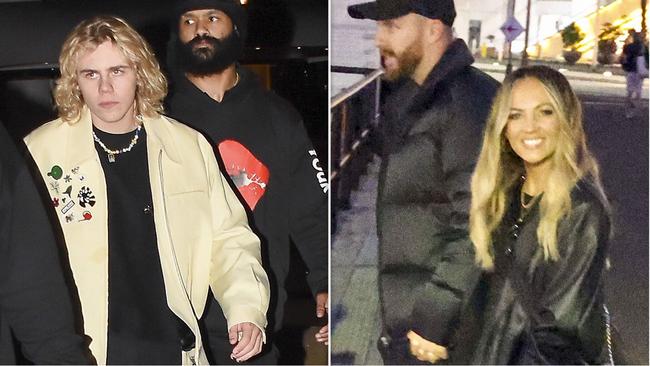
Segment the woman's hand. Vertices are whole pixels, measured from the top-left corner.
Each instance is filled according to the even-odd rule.
[[[413,331],[412,330],[407,333],[407,337],[409,340],[409,348],[412,355],[421,361],[435,363],[442,359],[446,360],[448,357],[447,349],[444,347],[423,338]]]

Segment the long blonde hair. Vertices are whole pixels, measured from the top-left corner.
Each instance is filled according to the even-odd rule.
[[[492,251],[493,233],[501,222],[508,207],[508,195],[525,173],[523,161],[511,148],[505,136],[505,131],[511,106],[513,86],[518,81],[529,77],[538,80],[547,92],[560,123],[560,131],[555,151],[551,157],[552,168],[540,204],[541,217],[537,231],[537,238],[547,260],[556,260],[559,256],[557,244],[557,229],[559,220],[571,211],[571,190],[580,179],[587,178],[602,192],[597,163],[587,147],[582,121],[582,111],[580,103],[565,77],[559,72],[543,65],[518,69],[506,78],[495,99],[487,123],[481,151],[471,182],[470,237],[475,246],[477,263],[485,269],[492,269],[494,265]]]
[[[62,119],[70,123],[78,122],[84,104],[83,97],[79,88],[76,75],[77,59],[82,52],[94,49],[106,41],[110,41],[122,51],[136,71],[136,113],[149,117],[153,117],[163,111],[163,100],[167,93],[167,81],[151,48],[145,40],[129,25],[123,19],[113,16],[97,16],[83,21],[73,29],[64,42],[59,59],[61,77],[57,80],[54,92],[54,97],[59,115]]]

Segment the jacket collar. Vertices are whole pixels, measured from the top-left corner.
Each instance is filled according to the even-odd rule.
[[[195,97],[204,98],[211,103],[222,104],[233,101],[244,99],[250,92],[254,88],[261,85],[259,80],[255,74],[247,68],[236,65],[236,71],[239,76],[239,82],[233,87],[225,91],[221,102],[217,102],[191,82],[183,72],[178,72],[172,77],[176,78],[176,83],[172,92],[172,97],[177,96],[181,97],[186,96],[194,101]]]
[[[455,39],[449,46],[439,61],[434,67],[425,80],[422,86],[422,92],[428,92],[432,90],[442,81],[450,78],[462,71],[473,63],[474,59],[470,51],[464,41],[460,39]]]
[[[395,109],[404,115],[415,112],[416,113],[429,109],[433,100],[439,99],[439,94],[436,89],[442,84],[464,70],[472,64],[474,60],[464,41],[460,39],[455,39],[449,46],[439,61],[430,72],[421,86],[416,83],[410,78],[404,80],[398,89],[400,97],[395,100]],[[409,130],[411,126],[403,126],[405,131]]]
[[[78,123],[70,124],[66,148],[66,162],[71,166],[77,166],[86,161],[98,158],[92,133],[92,123],[90,110],[84,105]],[[180,164],[182,160],[181,155],[169,127],[169,122],[161,115],[151,118],[144,118],[143,125],[147,133],[147,143],[150,147],[151,151],[162,149],[169,158],[173,161]],[[60,122],[66,124],[68,122]]]
[[[475,60],[463,40],[457,39],[451,43],[439,61],[434,67],[424,81],[423,85],[419,86],[410,78],[403,80],[403,84],[399,87],[395,97],[390,99],[391,107],[387,108],[392,114],[389,118],[394,121],[392,134],[398,139],[403,139],[408,133],[419,118],[420,114],[431,109],[433,101],[440,100],[441,96],[440,91],[436,89],[447,81],[453,78],[457,74],[467,69]],[[401,145],[399,143],[390,143],[396,148]]]
[[[73,124],[63,121],[60,123],[69,125],[66,146],[66,150],[65,161],[71,166],[77,166],[88,160],[92,160],[97,158],[97,153],[94,146],[94,142],[92,134],[92,122],[90,112],[88,108],[84,106],[81,112],[79,120]]]
[[[150,118],[144,118],[143,123],[144,127],[147,132],[147,142],[151,151],[162,149],[169,159],[178,164],[182,164],[182,155],[176,143],[176,141],[170,128],[171,122],[161,115],[157,115],[156,117]]]

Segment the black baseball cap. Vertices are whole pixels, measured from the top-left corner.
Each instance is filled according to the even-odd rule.
[[[394,19],[411,13],[415,13],[431,19],[438,19],[448,26],[452,26],[456,13],[453,0],[378,0],[374,1],[348,6],[348,13],[352,18],[361,19],[383,20]]]

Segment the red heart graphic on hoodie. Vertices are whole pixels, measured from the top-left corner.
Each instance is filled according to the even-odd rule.
[[[269,181],[270,172],[266,166],[261,162],[244,146],[238,142],[233,140],[225,140],[218,145],[218,149],[225,165],[226,171],[236,186],[251,210],[253,210],[258,202],[264,194]]]

